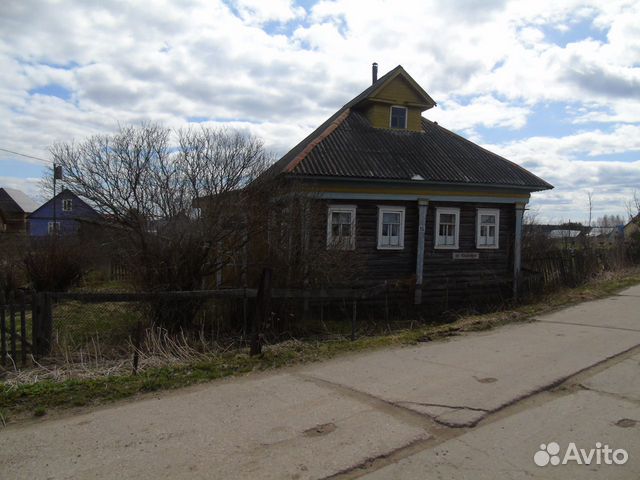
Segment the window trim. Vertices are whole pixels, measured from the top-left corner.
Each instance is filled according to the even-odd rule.
[[[434,249],[451,250],[455,250],[459,249],[460,220],[460,207],[436,207],[436,211],[435,213],[436,217],[435,221],[434,242]],[[440,214],[454,214],[456,219],[455,228],[455,238],[454,245],[438,245],[439,230],[440,224]]]
[[[56,233],[60,234],[60,221],[48,221],[48,235],[56,234]]]
[[[378,207],[378,225],[377,248],[379,250],[404,250],[404,245],[405,215],[406,207],[402,206],[380,205]],[[384,213],[400,213],[399,245],[382,245],[383,217]]]
[[[406,130],[408,127],[408,108],[404,106],[400,105],[391,105],[389,109],[389,128],[391,129],[402,130]],[[404,126],[402,127],[393,127],[392,124],[392,113],[394,108],[399,108],[404,110],[405,112],[405,117]]]
[[[354,250],[356,245],[356,205],[346,205],[334,204],[328,206],[327,215],[327,249],[348,250]],[[333,240],[332,233],[332,215],[334,212],[343,213],[350,212],[352,221],[351,235],[349,245],[345,246],[339,244]]]
[[[62,211],[67,212],[71,212],[73,209],[73,200],[71,199],[63,199],[62,202]],[[65,208],[68,203],[69,207],[70,208]]]
[[[478,208],[476,218],[476,249],[499,249],[500,217],[500,210],[498,209]],[[481,215],[494,215],[496,220],[495,225],[496,232],[495,233],[495,245],[480,245],[480,236],[481,226],[480,219]]]

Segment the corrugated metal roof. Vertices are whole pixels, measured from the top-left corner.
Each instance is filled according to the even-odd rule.
[[[370,179],[411,180],[419,175],[425,182],[475,184],[524,187],[536,190],[552,188],[548,183],[521,167],[425,119],[422,123],[423,131],[419,132],[373,128],[364,115],[356,111],[350,111],[345,120],[310,151],[289,173],[295,175]]]
[[[403,75],[415,83],[402,67],[398,66],[386,74],[345,105],[267,170],[264,179],[279,174],[360,179],[401,180],[430,183],[476,184],[525,188],[533,191],[553,188],[553,186],[516,164],[475,144],[432,122],[422,118],[422,132],[373,128],[364,115],[357,110],[358,106],[397,75]],[[426,102],[435,102],[424,92]]]

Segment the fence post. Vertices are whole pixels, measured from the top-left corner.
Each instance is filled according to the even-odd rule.
[[[242,311],[243,318],[242,329],[242,340],[241,344],[246,345],[248,334],[248,304],[247,289],[245,285],[243,294]]]
[[[50,294],[44,293],[34,293],[33,299],[34,299],[32,319],[32,339],[34,352],[37,356],[50,354],[52,331],[52,306]]]
[[[24,291],[20,291],[19,299],[20,313],[20,331],[21,353],[21,362],[23,366],[26,365],[27,357],[27,343],[26,320],[26,297]]]
[[[351,341],[355,341],[356,337],[356,328],[357,306],[357,301],[356,297],[353,298],[352,311],[351,333]]]
[[[133,367],[132,374],[137,375],[138,368],[139,362],[139,352],[141,344],[142,338],[142,321],[139,319],[137,324],[134,345]]]
[[[7,355],[6,332],[6,315],[5,317],[6,308],[5,303],[6,303],[4,291],[0,289],[0,352],[1,362],[2,366],[6,365]]]
[[[37,357],[40,353],[41,337],[41,326],[43,322],[42,317],[44,309],[43,302],[43,295],[33,291],[32,294],[32,326],[31,330],[32,346],[32,354]]]
[[[385,280],[385,310],[384,314],[385,318],[385,323],[388,324],[389,322],[389,285],[388,281]]]
[[[265,320],[269,313],[271,294],[271,290],[272,270],[269,268],[264,268],[262,274],[256,300],[256,311],[252,322],[251,335],[250,356],[261,354],[262,344],[260,334]]]
[[[14,295],[10,292],[9,299],[10,331],[10,335],[11,357],[14,367],[17,362],[16,355],[17,357],[17,340],[16,317],[16,311],[15,306],[16,300]]]

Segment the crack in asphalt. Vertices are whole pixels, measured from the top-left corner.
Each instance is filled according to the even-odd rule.
[[[585,385],[582,383],[580,383],[576,386],[582,390],[592,392],[601,395],[632,403],[640,406],[640,400],[635,398],[613,392],[602,390]]]
[[[588,324],[573,322],[564,322],[548,320],[543,320],[535,319],[539,323],[545,323],[561,325],[581,326],[595,328],[613,330],[627,331],[640,333],[640,330],[622,327],[605,326],[599,325]]]
[[[489,410],[481,408],[472,407],[466,406],[461,406],[444,404],[432,403],[428,403],[408,401],[400,401],[398,402],[393,402],[393,404],[402,406],[403,404],[407,404],[423,406],[430,407],[440,407],[447,408],[455,410],[466,410],[484,412],[488,414]]]
[[[408,425],[415,426],[417,422],[427,431],[427,427],[434,427],[434,423],[438,423],[433,416],[421,413],[409,408],[345,385],[320,378],[312,375],[300,373],[294,375],[303,380],[311,382],[322,388],[329,388],[353,399],[367,404],[373,408],[382,412],[393,416]]]

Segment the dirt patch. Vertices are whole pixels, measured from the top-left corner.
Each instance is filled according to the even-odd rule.
[[[333,423],[328,423],[322,424],[309,429],[304,431],[303,434],[308,437],[313,437],[322,436],[330,433],[336,430],[337,426]]]

